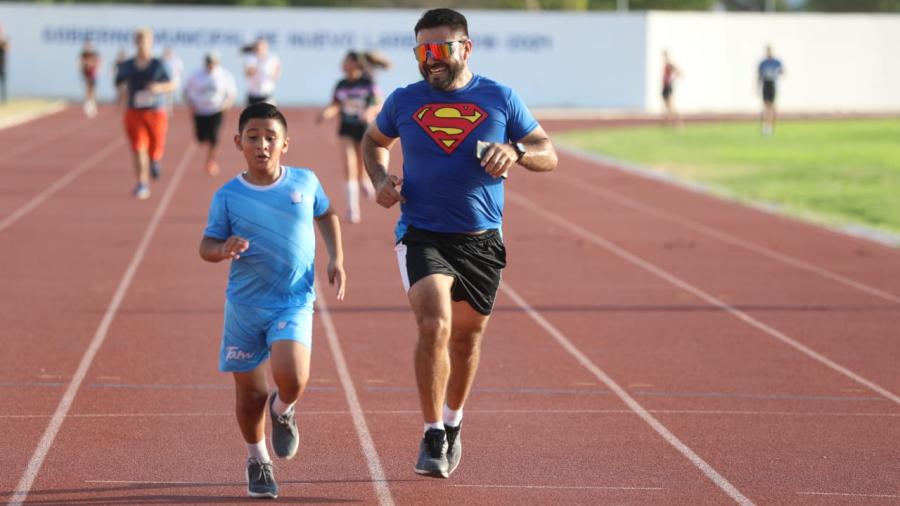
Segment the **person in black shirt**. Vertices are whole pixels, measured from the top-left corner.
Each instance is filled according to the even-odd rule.
[[[2,25],[0,25],[0,97],[4,103],[7,101],[6,72],[6,56],[9,45],[8,37],[7,39]]]
[[[352,223],[359,223],[361,219],[359,200],[360,187],[368,198],[374,198],[374,189],[368,177],[360,174],[363,165],[361,151],[361,140],[370,120],[378,114],[381,98],[381,93],[372,77],[372,69],[377,68],[389,68],[390,62],[378,53],[349,51],[343,60],[342,65],[344,76],[335,87],[331,103],[321,111],[317,119],[317,123],[340,114],[338,133],[345,162],[345,175],[348,206],[348,220]]]

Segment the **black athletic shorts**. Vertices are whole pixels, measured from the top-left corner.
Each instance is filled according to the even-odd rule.
[[[367,126],[365,123],[358,123],[340,122],[338,133],[339,137],[346,137],[350,138],[356,142],[361,142]]]
[[[776,95],[775,81],[764,80],[763,83],[762,93],[764,102],[769,103],[774,103]]]
[[[217,145],[218,139],[218,133],[220,129],[222,121],[222,113],[218,112],[211,115],[194,115],[194,121],[196,138],[198,142],[208,142],[213,146]]]
[[[673,89],[672,85],[665,85],[662,90],[662,97],[663,99],[667,99],[672,95]]]
[[[457,301],[466,300],[477,312],[490,316],[501,279],[501,271],[506,265],[506,251],[499,230],[493,229],[477,235],[450,233],[438,233],[410,227],[396,247],[398,262],[406,289],[428,275],[437,274],[445,274],[454,277],[451,293],[452,300]]]

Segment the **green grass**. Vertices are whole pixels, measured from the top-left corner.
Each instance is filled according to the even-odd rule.
[[[894,233],[900,232],[900,119],[879,120],[792,121],[779,123],[775,136],[763,137],[756,122],[704,124],[689,125],[681,132],[656,126],[576,131],[555,135],[554,139],[562,144],[636,163],[686,180],[703,183],[714,191],[742,200],[776,205],[788,213],[836,225],[859,224]]]

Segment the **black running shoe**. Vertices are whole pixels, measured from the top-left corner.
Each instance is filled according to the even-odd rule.
[[[444,424],[447,442],[447,451],[446,453],[449,467],[448,474],[452,474],[459,464],[462,453],[462,446],[460,433],[461,429],[461,425],[454,427]]]
[[[255,498],[267,498],[274,499],[278,497],[278,487],[274,479],[273,470],[273,466],[271,462],[261,462],[256,459],[252,458],[248,459],[246,473],[248,485],[248,496]]]
[[[449,476],[449,465],[447,457],[447,451],[448,445],[444,430],[432,428],[426,431],[420,445],[420,450],[418,460],[415,468],[415,472],[422,475],[445,478]]]

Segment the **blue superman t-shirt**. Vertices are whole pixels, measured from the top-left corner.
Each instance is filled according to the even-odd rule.
[[[251,246],[238,259],[231,262],[226,298],[233,303],[266,308],[302,307],[314,302],[314,269],[315,241],[314,218],[323,215],[330,207],[329,201],[317,177],[311,170],[284,166],[279,180],[267,186],[257,186],[248,182],[239,174],[215,193],[210,207],[208,223],[203,236],[221,240],[235,234],[248,240]]]
[[[401,215],[396,230],[396,240],[401,240],[408,226],[442,233],[464,233],[501,227],[504,201],[503,180],[487,174],[476,156],[476,144],[478,140],[501,143],[520,140],[539,126],[522,100],[512,89],[476,74],[464,88],[450,92],[436,91],[425,80],[396,90],[386,100],[376,120],[379,130],[388,137],[400,137],[403,155],[403,184],[401,192],[407,201],[401,205]]]

